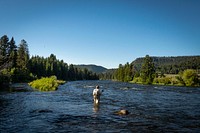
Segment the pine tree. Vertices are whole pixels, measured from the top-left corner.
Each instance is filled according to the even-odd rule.
[[[9,67],[14,68],[17,66],[17,45],[16,47],[15,43],[13,36],[9,43],[9,51],[8,49],[9,61],[11,62],[11,66]]]
[[[18,68],[23,69],[27,69],[28,65],[29,58],[29,54],[28,46],[27,42],[24,40],[23,39],[19,45],[18,51],[16,52],[18,52],[17,55],[17,64]]]
[[[1,37],[0,42],[0,70],[1,70],[8,67],[8,62],[9,64],[8,59],[8,54],[9,44],[8,46],[9,38],[5,35]]]
[[[155,69],[154,64],[152,59],[149,55],[145,55],[147,56],[145,57],[142,65],[140,76],[141,74],[142,81],[143,83],[148,84],[152,84],[155,74]]]
[[[123,81],[127,82],[132,80],[132,76],[131,65],[127,62],[124,67],[125,77],[124,75],[124,80]]]

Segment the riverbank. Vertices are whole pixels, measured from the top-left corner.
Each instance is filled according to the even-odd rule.
[[[10,91],[32,91],[36,90],[34,89],[27,83],[12,83],[14,84],[10,84],[9,87]]]
[[[186,87],[199,87],[200,85],[200,77],[196,76],[197,77],[193,76],[194,77],[190,76],[186,76],[175,74],[164,74],[164,76],[162,77],[155,77],[152,83],[150,84],[155,85],[171,86],[177,86],[181,87],[179,86]],[[136,77],[138,78],[134,78],[131,82],[130,80],[129,83],[141,84],[145,84],[142,81],[141,77]]]
[[[150,85],[163,86],[168,86],[181,87],[190,87],[195,88],[196,87],[200,87],[200,86],[186,86],[182,84],[172,84],[158,83],[151,83],[153,84],[148,84]],[[127,83],[142,85],[147,85],[141,82],[137,82],[131,81]]]

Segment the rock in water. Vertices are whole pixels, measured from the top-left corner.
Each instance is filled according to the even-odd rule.
[[[123,110],[118,111],[114,114],[121,115],[128,115],[129,114],[128,110],[123,109]]]

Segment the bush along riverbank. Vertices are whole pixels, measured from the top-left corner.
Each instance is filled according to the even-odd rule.
[[[50,77],[44,77],[40,79],[35,80],[29,83],[30,86],[41,91],[53,91],[57,90],[58,86],[65,83],[65,81],[59,80],[58,81],[56,76],[52,76]]]
[[[153,82],[150,84],[159,85],[165,85],[180,86],[195,87],[199,87],[200,85],[200,80],[198,75],[195,70],[189,69],[188,69],[178,74],[163,74],[162,76],[158,76],[154,77]],[[141,77],[136,77],[138,78],[134,78],[132,82],[131,80],[130,83],[132,83],[143,84],[142,79]]]

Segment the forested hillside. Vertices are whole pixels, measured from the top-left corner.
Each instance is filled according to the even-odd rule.
[[[128,61],[125,65],[119,64],[119,65],[118,69],[111,71],[111,73],[105,73],[100,75],[100,79],[110,79],[119,81],[128,82],[130,81],[134,83],[150,84],[154,83],[155,84],[173,85],[190,86],[199,86],[200,82],[198,74],[200,71],[199,72],[200,66],[200,56],[190,56],[168,57],[151,57],[147,55],[143,58],[137,58],[136,60],[129,64]]]
[[[199,68],[200,70],[200,56],[179,56],[175,57],[151,57],[153,61],[156,71],[157,72],[168,74],[177,74],[181,71],[188,69],[194,69],[198,71],[198,73],[200,73]],[[135,70],[139,71],[141,68],[144,58],[138,58],[132,62],[131,65],[134,66]]]
[[[75,65],[75,67],[79,68],[85,70],[83,69],[88,69],[88,70],[98,74],[108,71],[106,70],[109,70],[104,67],[95,65]]]

